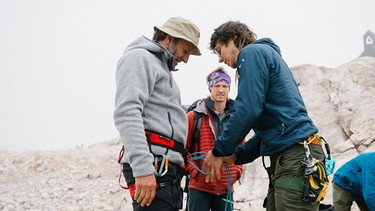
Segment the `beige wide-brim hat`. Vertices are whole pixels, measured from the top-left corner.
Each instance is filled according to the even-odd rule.
[[[167,20],[162,26],[155,26],[155,29],[156,28],[170,35],[170,36],[183,39],[191,43],[195,46],[195,48],[192,53],[192,55],[201,55],[200,51],[198,47],[200,35],[200,32],[198,28],[195,24],[188,20],[184,18],[180,17],[172,17]]]

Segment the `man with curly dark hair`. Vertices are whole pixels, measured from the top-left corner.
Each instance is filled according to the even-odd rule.
[[[228,21],[215,29],[211,37],[210,48],[219,58],[219,62],[237,69],[238,83],[238,94],[235,100],[234,111],[225,129],[215,141],[213,149],[208,152],[202,170],[211,172],[206,178],[206,182],[211,181],[216,177],[220,179],[220,168],[224,165],[233,163],[238,164],[250,163],[260,156],[269,156],[271,161],[269,169],[270,184],[265,205],[268,210],[286,211],[295,210],[319,210],[319,200],[324,199],[325,192],[310,195],[309,188],[306,196],[305,182],[307,166],[302,165],[301,160],[305,157],[314,164],[311,165],[324,170],[311,173],[312,178],[316,178],[318,173],[325,173],[324,164],[325,157],[321,142],[321,137],[317,134],[318,130],[309,116],[295,80],[288,66],[282,58],[280,52],[280,48],[269,38],[258,39],[255,33],[245,24],[238,21]],[[252,129],[255,134],[241,146],[236,147]]]

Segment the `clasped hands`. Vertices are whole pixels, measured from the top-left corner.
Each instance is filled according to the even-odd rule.
[[[154,174],[138,177],[135,178],[136,184],[136,189],[134,198],[142,207],[146,206],[150,206],[155,196],[156,192],[156,180]],[[219,181],[221,176],[220,169],[228,166],[235,163],[236,159],[235,154],[225,157],[216,157],[212,155],[212,150],[207,153],[207,154],[202,167],[202,171],[209,172],[205,179],[205,183],[210,181],[213,182],[216,174],[216,177]]]
[[[210,173],[206,175],[205,182],[208,183],[209,181],[213,182],[215,177],[219,180],[221,179],[221,176],[220,169],[228,166],[235,163],[236,159],[236,158],[235,154],[225,157],[217,157],[213,156],[212,151],[211,149],[207,154],[203,164],[202,169],[205,173],[206,172]]]

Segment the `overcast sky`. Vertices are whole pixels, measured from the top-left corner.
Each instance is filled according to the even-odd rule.
[[[279,45],[283,57],[291,67],[306,64],[335,68],[356,58],[363,52],[362,36],[368,30],[375,32],[375,0],[321,0],[307,1],[301,0],[245,1],[195,1],[174,1],[170,0],[152,1],[101,0],[0,0],[0,149],[23,150],[36,150],[67,149],[81,145],[85,147],[98,142],[110,140],[119,137],[113,123],[113,117],[115,86],[115,71],[117,62],[125,48],[131,41],[139,36],[144,35],[151,38],[153,33],[153,26],[163,24],[170,16],[182,16],[194,22],[201,30],[200,48],[203,55],[199,57],[191,56],[188,64],[178,64],[179,72],[173,73],[182,93],[182,103],[187,104],[208,94],[205,78],[208,73],[219,66],[218,58],[207,50],[212,30],[228,20],[237,20],[244,22],[256,32],[259,38],[270,37]],[[236,88],[233,84],[230,97],[235,98]],[[224,66],[233,77],[236,70]]]

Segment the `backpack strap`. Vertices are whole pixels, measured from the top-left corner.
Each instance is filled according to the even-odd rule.
[[[202,115],[204,114],[193,111],[194,113],[194,123],[192,140],[189,148],[189,152],[193,152],[195,144],[197,144],[198,152],[200,151],[200,146],[199,142],[200,136],[200,130],[202,122]],[[186,177],[185,186],[183,190],[184,192],[188,193],[188,187],[190,180],[189,173],[188,171],[184,173]],[[198,166],[200,164],[200,160],[199,159],[199,163]]]
[[[198,112],[194,110],[199,102],[202,102],[206,99],[202,98],[197,100],[192,103],[188,110],[189,111],[193,110],[194,114],[194,123],[192,141],[190,145],[189,152],[193,152],[195,144],[197,144],[198,150],[197,150],[199,153],[200,149],[199,141],[200,137],[200,130],[202,122],[202,118],[203,114]]]
[[[200,151],[199,141],[200,137],[200,130],[202,122],[202,114],[195,111],[194,112],[194,122],[193,135],[191,144],[189,150],[189,152],[192,152],[194,149],[194,145],[197,144],[198,144],[198,151]]]

